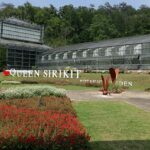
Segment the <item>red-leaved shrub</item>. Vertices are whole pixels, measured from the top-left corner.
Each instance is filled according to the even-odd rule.
[[[62,97],[51,96],[47,97],[49,96],[45,97],[36,97],[20,99],[6,100],[0,100],[0,103],[3,104],[15,106],[18,108],[28,108],[42,110],[51,110],[51,112],[59,112],[64,114],[67,113],[71,114],[75,116],[76,116],[76,112],[73,107],[72,104],[71,100],[66,96]]]
[[[58,112],[44,111],[34,109],[24,108],[18,108],[15,106],[9,106],[4,104],[0,104],[0,121],[1,119],[0,126],[0,149],[13,150],[28,150],[26,149],[33,150],[37,150],[35,149],[42,150],[85,150],[90,149],[89,144],[89,142],[90,138],[85,129],[75,116],[72,115],[68,113],[67,114],[63,114]]]

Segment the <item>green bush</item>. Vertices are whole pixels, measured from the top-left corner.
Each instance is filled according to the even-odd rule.
[[[123,93],[121,92],[126,91],[124,90],[129,88],[127,87],[122,85],[116,84],[110,84],[109,87],[109,91],[112,93]]]
[[[146,88],[145,90],[146,92],[150,92],[150,88]]]
[[[54,95],[52,96],[62,97],[66,95],[65,92],[66,91],[62,89],[58,89],[54,87],[46,85],[41,85],[43,86],[33,86],[17,87],[9,88],[5,90],[0,93],[0,99],[14,99],[29,98],[39,96],[49,96]]]

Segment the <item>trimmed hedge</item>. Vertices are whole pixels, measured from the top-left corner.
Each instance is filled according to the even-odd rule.
[[[16,99],[29,98],[39,96],[53,96],[62,97],[66,95],[64,89],[60,89],[47,85],[41,85],[43,86],[39,85],[41,86],[31,86],[17,87],[9,88],[5,90],[0,93],[0,99]]]

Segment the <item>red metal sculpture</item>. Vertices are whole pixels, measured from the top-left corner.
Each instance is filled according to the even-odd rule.
[[[117,79],[119,73],[119,69],[117,68],[110,68],[109,70],[110,76],[106,76],[105,78],[102,74],[101,76],[103,89],[102,88],[103,95],[107,95],[111,93],[110,92],[108,88],[109,88],[109,83],[110,77],[113,84],[117,83],[116,82],[116,78]]]
[[[109,87],[109,83],[110,77],[109,76],[105,77],[102,75],[101,74],[102,82],[103,90],[102,88],[103,95],[108,95],[110,93],[108,89]]]
[[[109,71],[111,78],[113,84],[115,84],[117,78],[119,73],[119,69],[117,68],[110,68]]]

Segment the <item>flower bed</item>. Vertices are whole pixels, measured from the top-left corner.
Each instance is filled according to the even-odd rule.
[[[50,110],[54,112],[67,113],[69,113],[75,116],[76,116],[76,113],[71,103],[71,100],[67,97],[66,96],[62,97],[51,96],[47,97],[41,97],[43,98],[35,97],[23,99],[4,100],[0,100],[0,103],[3,104],[14,106],[16,106],[18,108],[29,108],[41,110]]]
[[[44,85],[40,86],[27,86],[21,87],[21,86],[10,88],[9,88],[5,90],[0,93],[0,99],[16,99],[29,98],[37,96],[54,96],[61,97],[65,96],[65,90],[56,88],[48,85]]]
[[[0,126],[0,149],[13,150],[23,150],[27,149],[34,150],[38,149],[39,150],[47,150],[51,149],[52,150],[85,150],[89,149],[89,142],[90,138],[86,132],[83,126],[81,125],[76,117],[68,113],[69,114],[57,113],[59,112],[43,111],[34,109],[22,108],[18,108],[14,106],[9,106],[4,104],[0,104],[0,121],[1,119]]]

